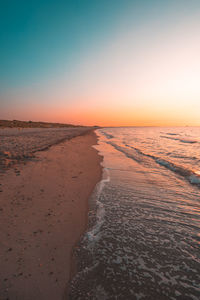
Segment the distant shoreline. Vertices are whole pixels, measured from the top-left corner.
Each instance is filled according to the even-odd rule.
[[[0,128],[57,128],[74,127],[87,127],[85,126],[80,125],[76,125],[61,123],[56,123],[37,121],[39,122],[33,121],[29,121],[11,120],[0,120]]]

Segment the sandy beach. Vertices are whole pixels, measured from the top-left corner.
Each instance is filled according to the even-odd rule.
[[[21,131],[14,129],[1,130],[0,159],[1,164],[0,183],[0,223],[1,228],[0,237],[0,259],[1,263],[0,270],[0,299],[18,300],[47,299],[67,299],[67,289],[70,276],[75,270],[75,262],[72,262],[72,250],[87,227],[88,199],[97,182],[101,179],[100,157],[92,146],[97,142],[96,136],[91,130],[79,128],[75,129],[25,129]]]

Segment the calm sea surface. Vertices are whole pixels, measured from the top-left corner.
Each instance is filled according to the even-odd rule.
[[[75,253],[78,257],[79,263],[79,270],[71,285],[70,299],[151,299],[155,300],[170,299],[200,299],[200,128],[185,127],[181,128],[154,128],[137,127],[133,128],[109,128],[97,130],[100,144],[96,147],[103,157],[104,175],[91,198],[91,209],[89,217],[89,229],[77,248]]]

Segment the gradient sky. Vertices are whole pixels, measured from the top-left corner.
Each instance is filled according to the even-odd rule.
[[[127,126],[138,125],[142,126],[161,125],[195,125],[200,126],[200,0],[194,0],[95,0],[37,0],[33,1],[11,0],[1,2],[0,17],[0,119],[13,119],[60,122],[90,125]]]

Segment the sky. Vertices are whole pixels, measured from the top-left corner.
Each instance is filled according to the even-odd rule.
[[[0,119],[60,122],[87,125],[114,126],[200,126],[200,0],[194,0],[87,0],[37,0],[33,1],[11,0],[1,1],[0,20]]]

